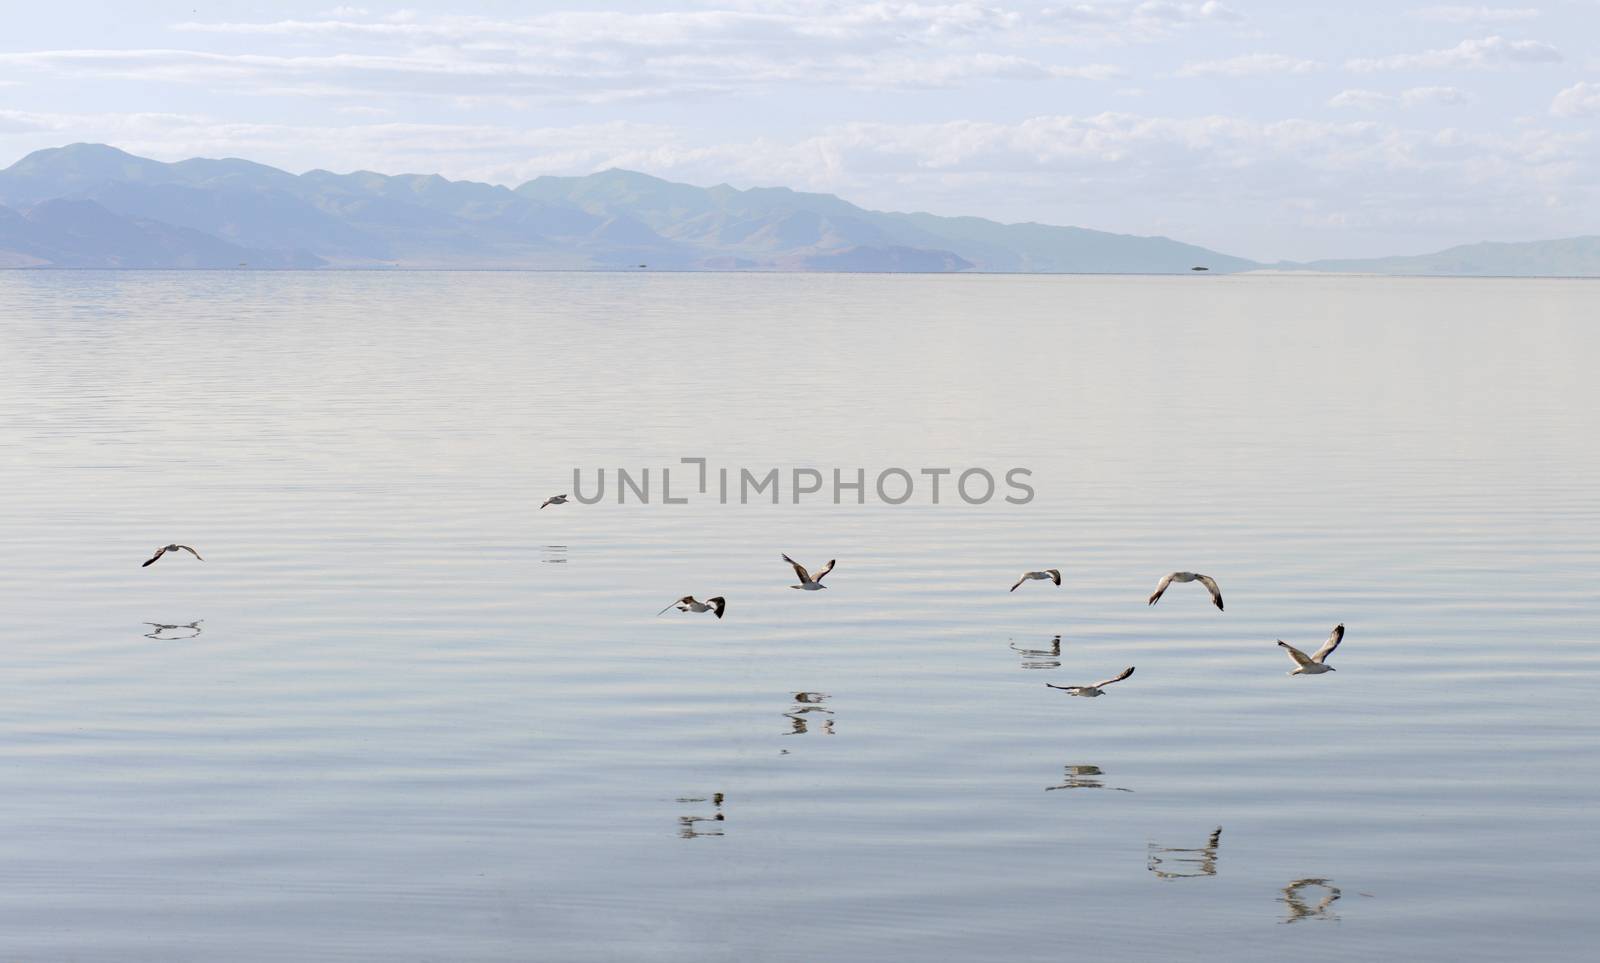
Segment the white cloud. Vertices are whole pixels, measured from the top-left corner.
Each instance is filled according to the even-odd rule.
[[[745,91],[757,86],[814,84],[850,88],[933,88],[988,81],[1073,79],[1102,80],[1123,76],[1121,68],[1106,64],[1049,64],[1013,55],[980,53],[915,57],[844,54],[818,58],[714,55],[683,53],[659,55],[644,62],[619,64],[600,56],[565,55],[545,57],[472,56],[441,50],[409,56],[349,53],[289,56],[158,50],[61,50],[0,54],[0,66],[36,69],[69,76],[152,80],[227,88],[255,95],[290,94],[350,98],[384,94],[521,105],[533,100],[587,103]]]
[[[1550,113],[1566,117],[1580,117],[1600,114],[1600,84],[1585,82],[1580,82],[1558,92],[1551,104]]]
[[[1529,8],[1492,8],[1485,5],[1472,6],[1460,5],[1438,5],[1408,11],[1408,16],[1416,20],[1457,24],[1466,23],[1491,23],[1524,21],[1536,18],[1541,14],[1538,10]]]
[[[1401,104],[1407,107],[1432,106],[1454,106],[1467,103],[1470,99],[1465,92],[1455,87],[1438,85],[1407,88],[1400,94]]]
[[[1517,64],[1558,62],[1564,59],[1558,49],[1549,44],[1530,40],[1509,40],[1500,36],[1492,36],[1479,40],[1466,40],[1452,48],[1432,50],[1416,54],[1402,54],[1379,58],[1349,60],[1346,64],[1348,69],[1359,72],[1390,70],[1443,69],[1483,69]]]
[[[174,29],[193,33],[338,38],[423,44],[534,44],[546,46],[652,49],[757,49],[778,52],[813,51],[821,47],[862,50],[1002,38],[1037,43],[1149,40],[1196,24],[1242,22],[1243,16],[1216,0],[1201,3],[1142,0],[1001,6],[974,2],[918,3],[896,2],[856,3],[833,0],[829,2],[784,2],[719,6],[646,13],[581,8],[510,19],[476,16],[387,16],[374,19],[352,12],[314,18],[271,21],[189,21],[172,25]]]
[[[1407,89],[1395,94],[1363,89],[1347,89],[1329,99],[1328,105],[1332,107],[1371,110],[1393,107],[1452,106],[1467,103],[1469,99],[1465,92],[1458,88],[1447,86],[1422,86]]]
[[[191,49],[82,49],[0,52],[0,66],[81,78],[154,80],[266,96],[286,94],[336,98],[422,97],[469,105],[556,103],[596,104],[738,93],[776,85],[870,89],[946,88],[1004,81],[1110,80],[1127,74],[1120,66],[1061,57],[1048,43],[1058,18],[1070,14],[1105,23],[1108,29],[1135,31],[1154,23],[1188,23],[1236,16],[1218,4],[1159,3],[1082,5],[1031,12],[968,2],[798,5],[765,4],[749,9],[702,9],[639,14],[579,9],[507,21],[471,16],[361,18],[351,14],[326,19],[177,24],[180,32],[229,36],[228,52]],[[274,52],[237,52],[234,44],[251,40]]]
[[[1180,77],[1215,76],[1237,77],[1266,74],[1278,74],[1287,73],[1302,74],[1322,69],[1325,65],[1317,61],[1280,54],[1257,53],[1220,60],[1197,62],[1184,65],[1175,74]]]
[[[1391,106],[1398,100],[1392,95],[1376,91],[1361,89],[1346,89],[1328,100],[1328,106],[1338,108],[1351,108],[1371,110]]]

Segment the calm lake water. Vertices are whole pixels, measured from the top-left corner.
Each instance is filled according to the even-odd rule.
[[[1344,278],[9,272],[0,275],[0,492],[5,612],[0,661],[0,958],[23,960],[540,960],[565,961],[1578,959],[1594,952],[1599,888],[1600,508],[1600,287],[1595,282]],[[946,490],[931,505],[921,468],[1030,469],[1031,503],[968,505]],[[693,456],[716,468],[783,469],[783,503],[722,504],[695,491]],[[537,506],[601,469],[652,470],[652,503]],[[788,496],[794,467],[868,472],[867,504]],[[1313,649],[1338,621],[1349,628],[1330,675],[1291,678],[1277,638]],[[1219,613],[1193,583],[1145,605],[1158,576],[1178,568],[1215,575],[1228,605]],[[796,593],[782,551],[812,566],[839,558],[825,593]],[[899,466],[919,484],[906,505],[879,502],[871,479]],[[689,593],[728,597],[727,618],[655,612]],[[1094,700],[1042,685],[1094,682],[1131,665],[1138,673]],[[192,543],[204,555],[139,564],[167,541]],[[1048,567],[1066,577],[1006,591],[1022,570]],[[661,468],[673,471],[674,505],[661,504]]]

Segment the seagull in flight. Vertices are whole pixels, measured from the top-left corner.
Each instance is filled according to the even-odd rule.
[[[1060,686],[1049,683],[1044,683],[1049,687],[1065,690],[1072,696],[1095,697],[1103,695],[1103,687],[1126,679],[1134,673],[1136,667],[1130,666],[1114,677],[1091,685],[1083,686]]]
[[[1209,591],[1213,603],[1220,611],[1224,609],[1222,595],[1216,581],[1210,577],[1202,574],[1187,572],[1175,572],[1162,577],[1155,591],[1148,599],[1148,604],[1154,605],[1173,581],[1184,582],[1200,581]]]
[[[1293,660],[1297,663],[1297,667],[1288,674],[1293,675],[1312,675],[1335,671],[1334,667],[1325,664],[1325,659],[1334,652],[1342,641],[1346,627],[1341,623],[1334,627],[1328,639],[1313,655],[1308,657],[1300,650],[1279,639],[1276,643],[1285,649]]]
[[[540,507],[541,510],[546,507],[553,504],[558,505],[566,504],[568,500],[568,495],[564,494],[549,497]]]
[[[141,567],[147,567],[155,562],[165,554],[169,552],[176,552],[180,550],[187,551],[195,556],[199,560],[204,561],[203,557],[193,548],[186,545],[170,544],[156,550],[154,555],[148,560],[141,565]]]
[[[1010,589],[1012,593],[1026,581],[1051,579],[1058,587],[1061,583],[1061,575],[1058,569],[1049,569],[1041,571],[1026,571]]]
[[[658,614],[663,614],[676,606],[679,611],[701,613],[708,611],[713,611],[718,619],[722,619],[726,604],[725,597],[710,597],[703,603],[697,600],[692,596],[685,596],[663,608]]]
[[[806,568],[785,554],[781,557],[793,567],[799,579],[801,584],[790,586],[791,588],[808,591],[814,591],[826,588],[822,583],[822,579],[834,568],[836,560],[831,560],[813,576],[809,574]]]

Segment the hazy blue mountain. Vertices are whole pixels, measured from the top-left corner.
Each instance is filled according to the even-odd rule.
[[[1562,239],[1515,243],[1488,242],[1454,247],[1427,255],[1315,261],[1297,267],[1323,272],[1447,276],[1515,276],[1600,277],[1600,235]]]
[[[349,267],[536,268],[624,267],[646,262],[659,267],[693,268],[700,253],[659,235],[627,214],[593,215],[571,204],[546,204],[499,186],[451,180],[435,175],[385,175],[363,171],[343,175],[317,170],[298,176],[249,161],[196,159],[170,164],[143,159],[104,145],[79,144],[36,152],[0,174],[0,203],[23,211],[47,199],[93,200],[114,214],[202,232],[224,242],[278,254],[276,260],[314,261]]]
[[[515,188],[446,179],[438,175],[312,171],[297,175],[243,159],[197,159],[165,164],[103,145],[76,144],[32,153],[0,173],[0,267],[310,267],[314,266],[447,268],[804,270],[825,271],[1184,273],[1199,265],[1217,273],[1262,269],[1440,275],[1600,276],[1600,236],[1510,244],[1473,244],[1426,255],[1263,265],[1173,240],[1032,223],[1004,224],[980,218],[871,211],[832,195],[771,188],[698,187],[617,169],[580,177],[540,177]]]
[[[702,189],[634,172],[613,169],[584,177],[541,177],[517,187],[517,194],[546,202],[569,204],[595,214],[629,213],[666,237],[689,243],[721,259],[800,266],[875,260],[885,264],[910,261],[885,253],[891,250],[928,250],[939,257],[916,262],[956,265],[943,270],[1073,272],[1180,273],[1200,264],[1220,273],[1260,267],[1257,263],[1164,238],[1121,235],[1078,228],[1030,224],[1004,224],[979,218],[868,211],[832,195],[799,192],[784,188],[736,189],[724,184]],[[845,257],[856,246],[869,250]]]
[[[793,265],[795,269],[813,271],[861,272],[903,272],[936,273],[970,270],[974,265],[957,255],[947,252],[894,246],[882,247],[855,246],[836,253],[808,255],[796,260]]]
[[[245,266],[257,268],[312,268],[325,263],[311,255],[257,250],[236,245],[196,230],[149,219],[122,216],[89,199],[55,199],[40,202],[23,213],[0,207],[0,265],[16,267],[103,268],[234,268]]]
[[[104,211],[166,238],[149,256],[214,264],[231,247],[205,247],[190,231],[246,251],[239,259],[260,264],[319,263],[351,267],[624,268],[768,270],[1181,272],[1198,263],[1220,272],[1257,267],[1251,262],[1162,238],[1141,238],[1073,228],[870,211],[830,195],[771,188],[697,187],[616,169],[584,177],[542,177],[513,189],[428,175],[339,174],[318,170],[296,175],[241,159],[195,159],[168,164],[134,156],[105,145],[77,144],[36,152],[0,173],[0,203],[28,216],[9,219],[14,237],[0,250],[0,263],[73,266],[129,257],[90,246],[78,251],[57,235],[42,240],[29,218],[34,207],[50,200],[92,201]]]
[[[103,145],[77,144],[32,153],[0,173],[0,267],[388,267],[447,268],[752,270],[1184,273],[1199,265],[1217,273],[1262,269],[1440,275],[1600,276],[1600,236],[1535,242],[1473,244],[1426,255],[1263,265],[1162,237],[1122,235],[1073,227],[867,210],[835,196],[776,188],[697,187],[615,168],[583,177],[542,177],[510,189],[427,174],[386,175],[367,171],[339,174],[318,169],[297,175],[243,159],[196,159],[164,164]]]

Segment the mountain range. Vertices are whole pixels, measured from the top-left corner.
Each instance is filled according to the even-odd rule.
[[[338,174],[318,169],[297,175],[242,159],[193,159],[166,164],[93,143],[36,151],[0,173],[0,268],[260,268],[601,269],[1099,273],[1186,273],[1198,266],[1217,273],[1278,269],[1396,273],[1600,275],[1600,238],[1459,248],[1424,257],[1266,265],[1162,237],[1124,235],[1073,227],[867,210],[835,196],[776,188],[695,187],[617,168],[581,177],[540,177],[514,188],[426,175]]]

